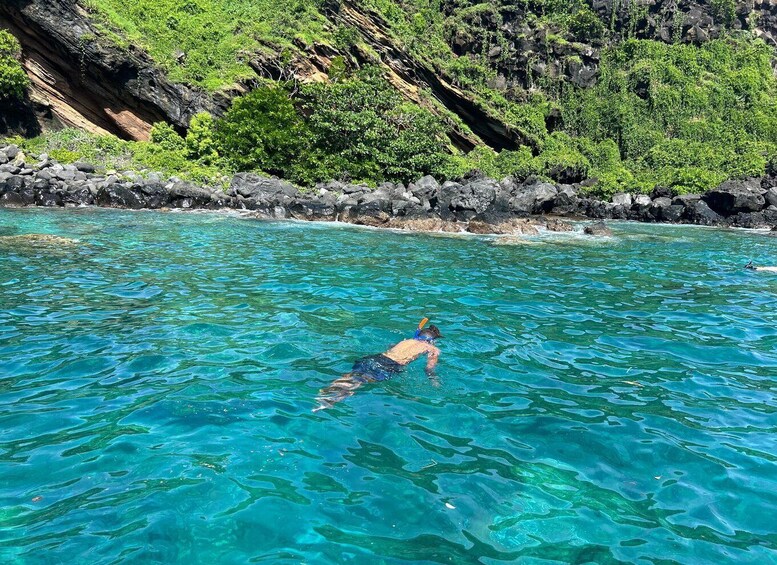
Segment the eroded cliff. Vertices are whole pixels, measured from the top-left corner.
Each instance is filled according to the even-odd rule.
[[[537,139],[519,127],[487,99],[492,95],[474,91],[451,70],[451,59],[477,60],[490,75],[488,87],[495,95],[518,103],[537,91],[558,91],[564,83],[583,89],[597,82],[602,49],[628,38],[699,44],[731,31],[748,30],[771,45],[777,45],[777,3],[767,0],[740,2],[681,0],[586,0],[559,20],[541,0],[518,3],[501,0],[485,3],[474,0],[444,0],[439,8],[447,59],[408,47],[396,25],[371,3],[358,0],[325,1],[320,9],[333,30],[351,30],[357,39],[346,45],[296,39],[291,50],[268,43],[262,52],[244,54],[258,78],[326,80],[333,61],[340,58],[351,68],[369,63],[381,65],[391,83],[409,99],[456,117],[449,121],[449,134],[453,144],[466,151],[483,142],[496,150],[528,145],[536,148]],[[255,79],[241,80],[230,88],[207,92],[195,86],[173,83],[145,51],[130,43],[124,48],[99,25],[83,3],[75,0],[8,0],[0,4],[0,27],[9,28],[22,44],[25,68],[32,80],[36,112],[26,109],[26,120],[35,115],[44,128],[61,124],[83,128],[93,132],[108,132],[130,139],[146,139],[153,123],[164,119],[183,131],[193,114],[205,110],[220,116],[233,96],[255,85]],[[560,118],[550,109],[545,126],[551,132]]]
[[[68,125],[99,133],[112,133],[124,138],[140,140],[147,139],[152,123],[165,119],[183,130],[196,112],[206,110],[218,112],[227,102],[226,98],[209,96],[199,90],[178,84],[172,84],[143,51],[131,46],[127,50],[116,46],[92,23],[87,12],[74,0],[7,0],[0,5],[0,27],[9,29],[21,42],[23,50],[23,64],[32,82],[31,97],[41,109],[47,108],[51,121],[44,122],[44,126]]]

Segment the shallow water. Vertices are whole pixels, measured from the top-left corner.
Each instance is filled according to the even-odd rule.
[[[216,214],[176,214],[80,210],[0,210],[0,235],[44,233],[79,239],[76,246],[0,246],[0,560],[4,563],[568,563],[777,563],[777,384],[777,274],[742,270],[746,262],[777,265],[777,239],[750,232],[616,223],[612,239],[548,234],[532,238],[533,245],[494,245],[496,238],[417,235],[327,225],[261,222]],[[349,369],[355,357],[375,353],[409,334],[423,315],[442,328],[441,388],[428,385],[419,362],[393,381],[368,386],[332,410],[311,413],[317,390]]]

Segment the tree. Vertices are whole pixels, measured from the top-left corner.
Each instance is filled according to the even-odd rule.
[[[24,70],[19,62],[19,58],[21,54],[21,48],[19,43],[14,36],[4,30],[0,30],[0,99],[6,99],[13,98],[20,99],[24,97],[30,82]]]
[[[307,134],[303,119],[297,112],[285,88],[272,86],[259,88],[234,101],[231,107],[217,126],[216,135],[224,157],[234,164],[238,170],[262,170],[273,174],[284,175],[291,170],[292,163],[298,156],[305,146]]]
[[[189,157],[207,165],[212,164],[219,159],[218,142],[216,138],[215,125],[213,118],[208,112],[200,112],[194,116],[190,122],[188,132],[185,139],[186,147]]]

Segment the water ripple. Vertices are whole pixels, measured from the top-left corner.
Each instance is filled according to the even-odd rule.
[[[777,275],[742,270],[745,259],[774,264],[777,240],[753,233],[684,227],[616,225],[612,239],[583,238],[580,234],[542,234],[527,245],[494,245],[494,237],[439,237],[367,230],[335,225],[259,222],[221,214],[176,214],[80,210],[0,210],[0,233],[51,233],[81,241],[70,250],[5,248],[0,256],[0,558],[7,563],[118,562],[382,563],[764,563],[777,561],[777,536],[772,517],[777,506],[777,387],[773,377],[777,359]],[[404,338],[422,316],[430,316],[444,331],[440,389],[429,386],[421,367],[412,366],[398,379],[368,387],[329,411],[310,413],[317,390],[350,369],[353,360]]]

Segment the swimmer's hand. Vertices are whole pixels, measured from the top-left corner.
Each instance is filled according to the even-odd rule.
[[[427,373],[427,377],[430,383],[433,387],[438,388],[441,386],[441,382],[439,378],[434,372],[428,371]]]

